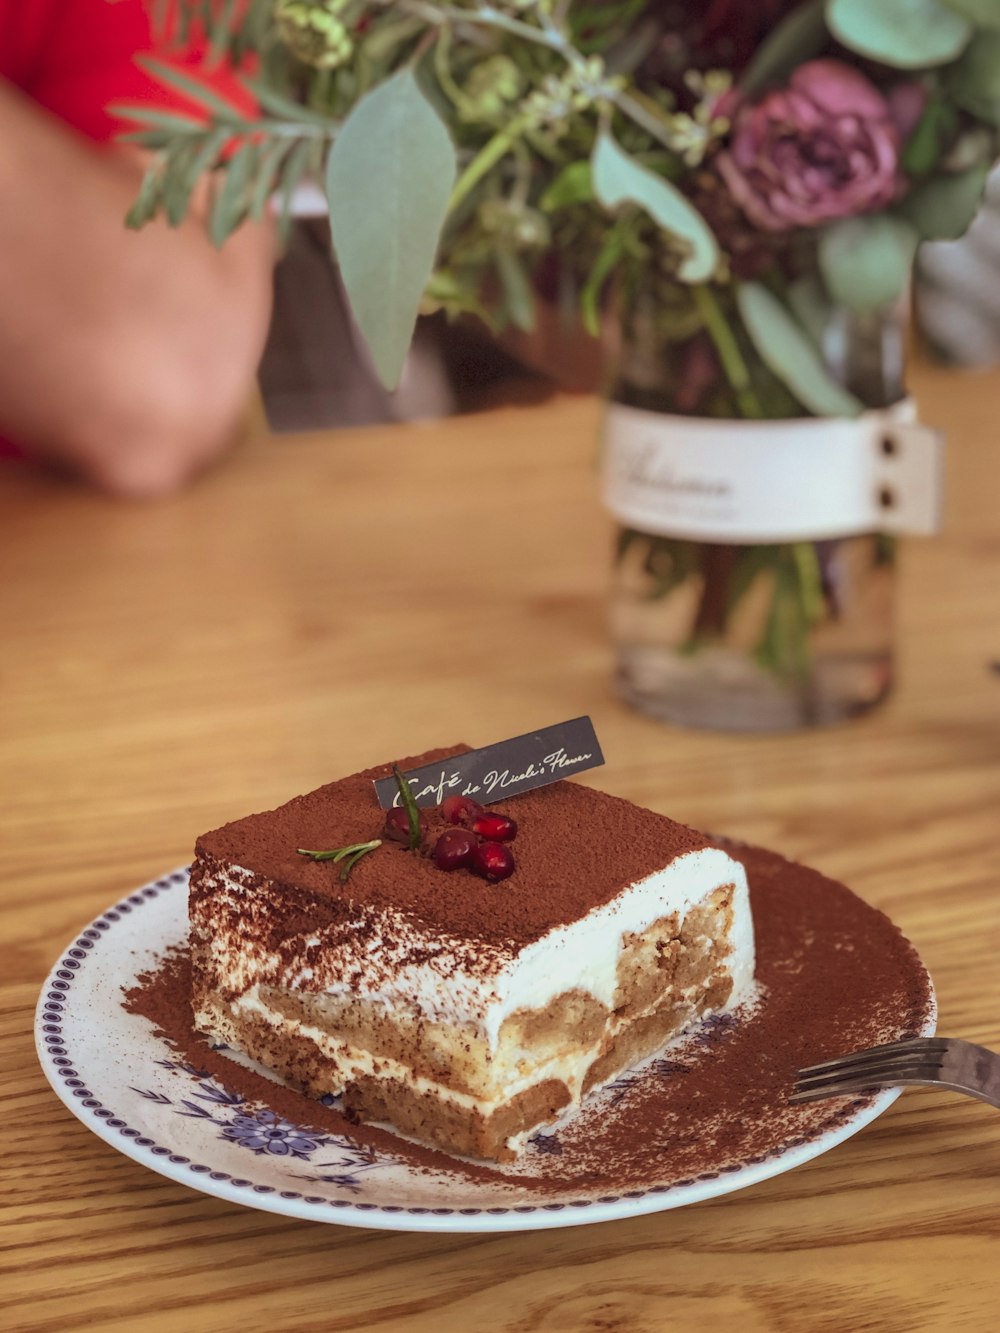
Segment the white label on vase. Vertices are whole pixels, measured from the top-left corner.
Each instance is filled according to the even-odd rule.
[[[613,403],[607,407],[603,445],[603,495],[606,506],[622,525],[660,535],[730,543],[761,543],[845,536],[871,532],[930,534],[940,526],[943,443],[939,432],[917,424],[912,399],[888,409],[867,412],[855,419],[821,418],[758,421],[714,419],[667,415]]]

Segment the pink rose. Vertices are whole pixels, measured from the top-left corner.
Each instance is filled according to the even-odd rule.
[[[818,225],[830,220],[876,210],[891,202],[898,192],[897,168],[901,138],[885,98],[861,73],[838,60],[818,59],[800,66],[791,77],[788,87],[765,94],[758,102],[742,106],[736,114],[730,145],[717,159],[718,168],[731,193],[749,219],[763,230],[777,231]]]

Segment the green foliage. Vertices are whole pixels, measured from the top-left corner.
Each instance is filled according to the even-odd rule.
[[[137,197],[126,216],[125,225],[130,229],[139,229],[154,217],[161,203],[162,185],[159,171],[155,166],[148,169],[144,175]]]
[[[581,293],[580,303],[582,320],[585,330],[593,337],[599,337],[601,329],[601,301],[606,283],[626,253],[626,240],[624,228],[619,224],[611,229],[600,248]]]
[[[757,50],[740,79],[740,87],[745,94],[753,94],[770,84],[784,79],[799,64],[816,56],[823,50],[829,36],[824,13],[826,0],[809,0],[793,10],[775,27]]]
[[[140,57],[137,62],[161,83],[185,96],[219,121],[239,126],[245,118],[229,103],[203,82],[162,61],[149,57]]]
[[[953,140],[958,124],[958,114],[956,108],[939,94],[929,97],[920,119],[904,147],[900,164],[907,176],[925,176],[937,166],[946,149]]]
[[[755,651],[755,658],[762,668],[786,679],[804,679],[808,674],[811,664],[809,632],[825,613],[816,549],[812,543],[792,543],[775,548],[775,555],[771,565],[774,587],[764,634]]]
[[[989,29],[1000,30],[1000,4],[995,0],[940,0],[943,5],[961,15],[978,27]]]
[[[1000,32],[983,32],[967,49],[950,75],[948,82],[949,91],[959,106],[996,126],[1000,126]]]
[[[719,258],[718,245],[712,232],[696,209],[672,184],[643,166],[624,152],[609,134],[603,132],[598,139],[591,162],[595,195],[606,207],[613,208],[623,203],[636,204],[652,217],[662,229],[682,245],[685,253],[678,267],[678,277],[685,282],[703,282],[711,277]]]
[[[127,223],[138,227],[160,214],[177,226],[199,200],[208,202],[205,224],[217,245],[244,223],[276,210],[280,235],[287,236],[299,184],[326,182],[334,244],[354,311],[384,382],[395,383],[420,302],[451,314],[474,313],[495,328],[532,326],[535,268],[547,249],[559,251],[564,293],[573,291],[586,328],[596,335],[605,325],[609,299],[654,290],[664,337],[680,344],[696,333],[710,341],[721,380],[704,398],[704,411],[759,415],[845,401],[814,364],[801,324],[816,332],[823,302],[796,283],[786,289],[771,237],[758,234],[720,179],[715,155],[732,128],[715,110],[730,78],[673,48],[664,78],[662,26],[651,0],[501,0],[160,0],[162,22],[174,7],[181,43],[203,34],[214,61],[253,57],[256,112],[237,110],[191,69],[147,59],[153,77],[191,102],[191,115],[144,106],[127,109],[134,126],[124,137],[150,151],[149,168]],[[829,229],[821,242],[825,280],[837,298],[866,309],[898,289],[913,236],[954,235],[970,218],[1000,130],[1000,0],[800,0],[761,45],[741,78],[741,97],[784,83],[793,69],[840,41],[851,51],[890,68],[864,70],[883,89],[904,69],[918,69],[929,100],[900,158],[910,189],[890,216]],[[753,272],[759,256],[772,291],[742,290],[738,318],[732,272]],[[760,349],[761,327],[779,340],[799,337],[807,359]],[[791,232],[784,248],[796,273],[802,232]]]
[[[973,220],[981,202],[989,170],[986,165],[978,165],[958,174],[937,176],[915,187],[900,206],[900,211],[910,222],[922,240],[954,240],[962,236]]]
[[[172,144],[167,151],[162,181],[162,205],[168,222],[173,228],[181,225],[188,211],[192,192],[205,172],[215,163],[229,136],[229,130],[224,127],[201,136],[193,136]]]
[[[833,300],[856,312],[871,312],[893,303],[901,297],[909,282],[918,236],[913,226],[905,219],[887,212],[844,219],[824,228],[819,241],[819,265],[827,288]]]
[[[523,262],[511,243],[507,242],[498,246],[496,253],[496,266],[503,288],[506,307],[512,322],[524,332],[533,331],[535,324],[534,297],[530,279]]]
[[[409,783],[405,780],[398,766],[393,763],[391,771],[396,782],[400,803],[406,812],[409,831],[408,849],[412,851],[418,850],[421,842],[421,833],[420,814]]]
[[[341,882],[346,882],[353,868],[361,858],[382,845],[381,839],[375,839],[367,842],[351,844],[340,848],[322,850],[296,849],[298,854],[311,859],[316,862],[330,861],[334,863],[342,862],[339,878]]]
[[[293,143],[286,157],[282,160],[280,172],[276,172],[273,184],[279,187],[279,205],[278,220],[279,236],[283,244],[287,243],[292,221],[292,202],[296,188],[310,175],[314,175],[319,166],[320,146],[315,140],[303,139]],[[259,182],[252,192],[255,197],[259,189]]]
[[[832,311],[830,295],[823,283],[816,275],[810,274],[790,282],[787,293],[787,302],[792,314],[817,349],[821,348],[825,332],[829,324]]]
[[[142,127],[138,132],[129,132],[121,137],[127,141],[133,141],[155,147],[160,147],[168,144],[178,137],[200,133],[204,127],[202,122],[192,116],[160,110],[142,105],[115,103],[108,109],[123,120],[135,122]]]
[[[197,39],[207,39],[211,60],[215,63],[225,57],[237,62],[248,52],[261,52],[272,39],[274,0],[242,0],[238,22],[236,22],[236,0],[187,0],[153,0],[152,11],[155,30],[165,39],[171,36],[179,47],[187,47]]]
[[[432,268],[456,172],[454,150],[444,125],[421,91],[412,73],[406,71],[379,85],[356,105],[342,126],[330,153],[326,176],[326,188],[336,253],[351,307],[382,381],[392,389],[398,383],[422,296]]]
[[[740,315],[751,341],[762,360],[809,412],[822,416],[857,416],[862,410],[862,403],[833,380],[807,336],[784,305],[761,283],[743,283],[738,286],[736,295]]]
[[[948,8],[939,0],[827,0],[826,17],[830,30],[843,45],[861,55],[896,68],[924,68],[948,63],[959,56],[972,34],[972,24],[953,8]]]
[[[591,165],[589,161],[571,161],[559,173],[541,196],[539,205],[545,210],[551,212],[571,205],[590,202],[594,197],[594,191]]]
[[[333,129],[330,116],[313,110],[294,101],[258,78],[244,78],[245,85],[254,96],[263,110],[279,121],[287,122],[292,125],[298,125],[314,127],[329,135]]]
[[[319,69],[332,69],[343,65],[353,54],[354,44],[345,20],[349,6],[342,0],[276,0],[274,14],[281,38],[291,52],[304,63]]]
[[[698,573],[698,549],[696,544],[689,541],[660,536],[652,538],[629,529],[624,529],[618,543],[618,559],[622,560],[632,542],[638,539],[645,547],[643,570],[648,579],[643,595],[646,601],[660,601]]]
[[[246,142],[237,150],[220,182],[215,183],[208,227],[213,244],[220,247],[245,219],[249,211],[254,168],[259,150],[254,142]]]

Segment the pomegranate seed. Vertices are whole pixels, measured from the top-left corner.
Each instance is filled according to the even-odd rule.
[[[471,827],[476,834],[489,841],[506,842],[513,840],[517,833],[517,824],[515,820],[501,813],[484,811],[473,820]]]
[[[474,819],[483,813],[483,807],[470,797],[459,795],[452,795],[445,798],[440,807],[441,815],[448,823],[463,826],[469,826]]]
[[[478,845],[475,836],[465,829],[454,828],[446,831],[440,835],[435,843],[431,856],[436,866],[443,871],[452,871],[468,865]]]
[[[386,814],[383,834],[386,838],[406,844],[410,842],[410,828],[408,814],[402,806],[389,809]],[[427,823],[425,814],[420,810],[419,819],[421,838],[425,836]]]
[[[513,873],[515,866],[514,858],[509,848],[502,843],[494,841],[487,841],[479,844],[474,848],[470,864],[474,872],[492,882],[504,879]]]

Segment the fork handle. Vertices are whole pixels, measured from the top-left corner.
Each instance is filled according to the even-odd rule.
[[[962,1090],[1000,1109],[1000,1056],[995,1052],[981,1046],[963,1041],[964,1053],[962,1073],[967,1084]]]

